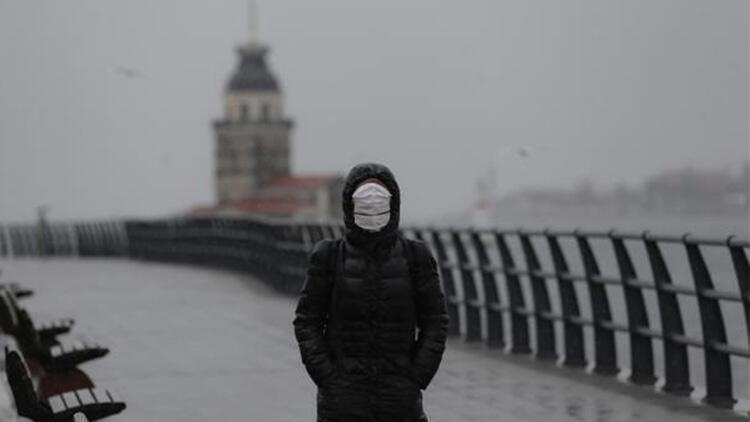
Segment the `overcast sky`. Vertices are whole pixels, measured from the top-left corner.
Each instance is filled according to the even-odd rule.
[[[289,115],[297,122],[293,134],[293,168],[297,173],[344,172],[358,161],[382,161],[391,167],[403,188],[404,218],[413,220],[453,213],[472,206],[477,178],[495,166],[499,193],[527,186],[570,186],[585,178],[604,188],[618,182],[633,184],[664,169],[688,165],[705,168],[738,168],[748,155],[748,0],[490,0],[478,1],[392,0],[260,0],[260,37],[271,46],[269,62],[283,85]],[[234,48],[248,37],[246,0],[0,0],[0,221],[30,219],[37,204],[50,204],[52,219],[121,216],[159,216],[213,201],[213,137],[210,120],[221,116],[223,87],[236,62]],[[512,152],[520,146],[530,151],[525,160]],[[134,75],[117,68],[135,69]]]

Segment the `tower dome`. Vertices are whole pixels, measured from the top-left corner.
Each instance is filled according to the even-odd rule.
[[[271,72],[266,65],[265,58],[268,49],[260,44],[252,43],[239,47],[237,50],[240,60],[236,70],[229,80],[226,88],[228,92],[232,93],[253,92],[279,93],[280,88],[275,76]]]

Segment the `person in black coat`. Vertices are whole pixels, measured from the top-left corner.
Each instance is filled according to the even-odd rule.
[[[345,231],[343,238],[321,240],[315,244],[310,254],[306,276],[295,311],[293,324],[303,363],[310,377],[317,387],[317,422],[427,422],[422,403],[422,391],[428,387],[440,364],[445,348],[449,318],[435,260],[425,242],[403,238],[399,231],[400,191],[392,172],[383,164],[365,163],[352,167],[345,180],[342,197]]]

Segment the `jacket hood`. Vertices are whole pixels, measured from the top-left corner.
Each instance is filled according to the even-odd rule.
[[[400,203],[400,189],[392,172],[387,166],[377,163],[361,163],[353,167],[346,176],[342,192],[342,202],[346,239],[351,243],[358,245],[370,243],[379,243],[383,240],[391,240],[386,243],[392,243],[399,229]],[[352,195],[360,183],[371,178],[375,178],[382,182],[391,194],[390,211],[390,218],[387,224],[380,231],[372,232],[362,229],[354,223],[354,208]]]

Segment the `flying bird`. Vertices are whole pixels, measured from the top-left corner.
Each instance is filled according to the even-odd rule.
[[[499,158],[515,157],[521,159],[527,159],[538,153],[539,151],[547,149],[547,147],[543,145],[536,146],[520,145],[506,145],[504,146],[500,146],[496,151],[496,157]]]
[[[138,69],[119,66],[115,68],[116,73],[125,77],[129,78],[133,78],[142,77],[143,73],[139,70]]]

